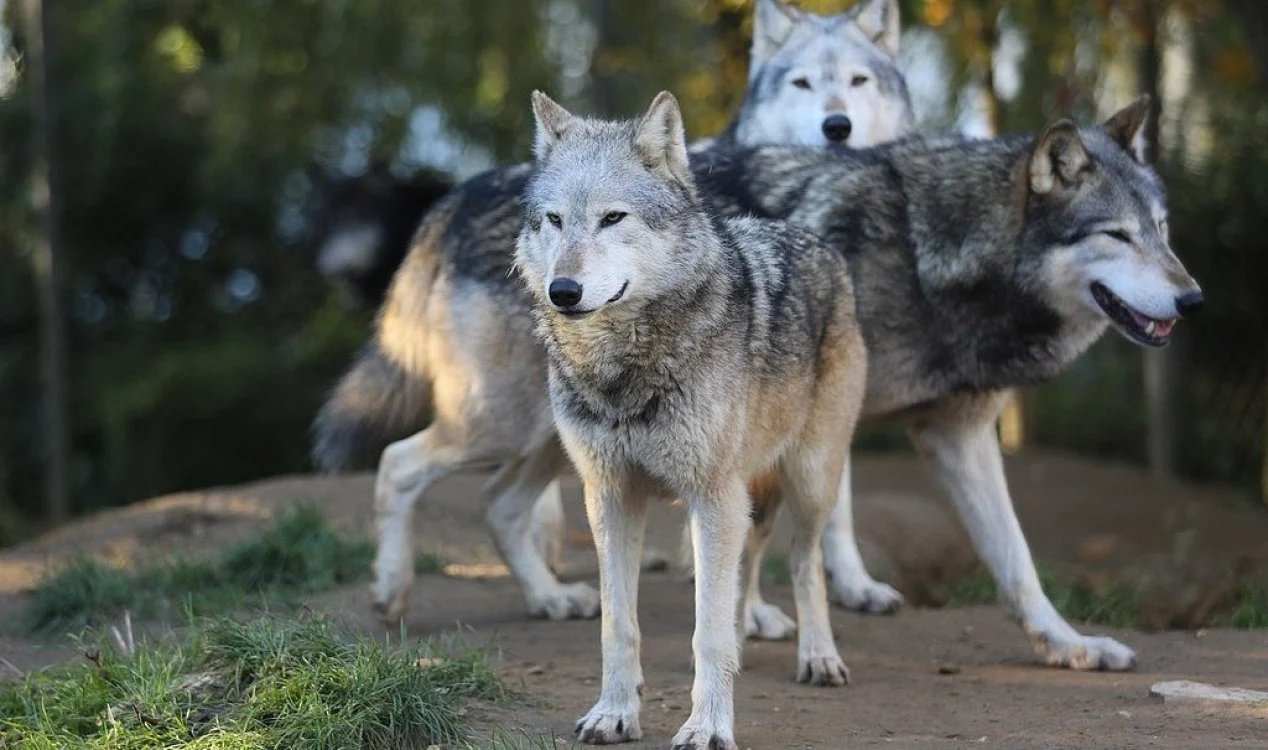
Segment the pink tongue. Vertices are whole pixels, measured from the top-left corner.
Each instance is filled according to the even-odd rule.
[[[1152,319],[1140,314],[1128,306],[1128,311],[1133,319],[1141,329],[1145,329],[1151,322],[1156,322]]]
[[[1154,334],[1157,337],[1164,338],[1170,335],[1175,325],[1175,320],[1169,320],[1167,321],[1157,321],[1155,325]]]

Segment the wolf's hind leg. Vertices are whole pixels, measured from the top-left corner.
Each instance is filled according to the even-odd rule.
[[[536,525],[541,519],[544,492],[552,485],[558,491],[557,473],[567,464],[561,448],[553,436],[549,440],[514,462],[508,462],[490,481],[486,491],[492,499],[485,516],[502,556],[524,590],[530,615],[555,620],[574,618],[592,618],[599,613],[599,596],[592,586],[583,582],[564,584],[558,580],[542,550],[541,528]],[[562,523],[562,508],[556,496],[554,501]],[[553,510],[547,505],[546,514]],[[544,502],[552,502],[547,495]]]
[[[445,438],[445,426],[436,423],[410,437],[391,444],[383,451],[374,487],[377,548],[374,564],[375,580],[373,585],[374,607],[388,624],[399,622],[405,611],[414,579],[413,516],[415,506],[430,485],[445,476],[466,466],[471,456],[467,449]]]
[[[747,537],[743,569],[744,601],[743,624],[745,637],[761,640],[785,640],[792,637],[797,628],[796,622],[775,605],[766,602],[761,593],[761,575],[766,547],[773,532],[782,500],[780,485],[769,476],[748,485],[752,496],[752,521]]]

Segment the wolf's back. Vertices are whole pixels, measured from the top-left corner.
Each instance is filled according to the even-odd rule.
[[[510,273],[514,243],[521,215],[519,196],[528,174],[527,164],[491,170],[461,184],[426,214],[405,259],[395,275],[375,321],[374,333],[319,411],[312,428],[312,458],[316,467],[323,472],[341,472],[374,466],[386,446],[425,428],[431,417],[433,366],[428,357],[435,336],[453,336],[452,320],[445,317],[465,308],[463,294],[481,294],[497,299],[523,297],[520,281]],[[429,331],[436,321],[447,330]]]

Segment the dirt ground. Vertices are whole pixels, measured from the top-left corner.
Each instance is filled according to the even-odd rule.
[[[1268,709],[1162,703],[1147,694],[1153,682],[1180,678],[1268,691],[1268,631],[1199,630],[1152,633],[1083,628],[1114,635],[1138,650],[1139,668],[1130,674],[1076,673],[1036,666],[1024,637],[998,607],[931,609],[914,605],[939,600],[948,585],[972,570],[974,558],[961,529],[919,465],[908,456],[864,456],[855,465],[858,526],[865,559],[874,572],[896,584],[914,604],[893,617],[867,617],[834,610],[833,621],[841,652],[852,670],[853,684],[839,690],[794,684],[795,643],[747,643],[736,689],[738,741],[749,748],[947,748],[964,744],[1014,748],[1268,748]],[[1007,459],[1007,469],[1018,511],[1036,557],[1052,568],[1081,575],[1110,576],[1130,570],[1158,581],[1158,620],[1165,622],[1218,601],[1236,574],[1262,564],[1268,556],[1268,513],[1220,489],[1152,481],[1136,470],[1041,451]],[[527,700],[510,708],[479,709],[486,726],[571,737],[572,725],[598,695],[599,622],[550,623],[526,619],[519,590],[499,563],[483,526],[478,477],[459,477],[440,484],[420,506],[416,526],[418,546],[451,562],[444,573],[420,577],[407,618],[408,633],[421,637],[463,625],[470,641],[497,649],[507,678]],[[332,521],[369,533],[371,478],[361,475],[337,480],[292,476],[238,487],[174,495],[95,516],[0,553],[0,617],[19,611],[25,590],[49,564],[78,551],[125,563],[156,555],[214,549],[258,530],[261,521],[292,501],[316,501]],[[646,690],[642,721],[644,741],[627,747],[664,747],[689,712],[692,588],[673,570],[644,574],[640,605]],[[574,481],[564,486],[572,531],[567,578],[595,581],[598,575]],[[76,656],[70,645],[0,636],[0,656],[23,671]],[[369,590],[358,585],[323,593],[309,603],[316,609],[347,615],[378,637],[390,633],[369,615]],[[648,544],[674,550],[683,513],[669,506],[653,511]],[[768,598],[792,612],[791,590],[768,586]],[[772,546],[776,555],[787,547],[786,527]]]

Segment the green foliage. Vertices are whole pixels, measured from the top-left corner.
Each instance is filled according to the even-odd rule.
[[[1152,629],[1156,625],[1149,610],[1149,594],[1144,580],[1128,578],[1100,585],[1092,585],[1083,581],[1069,581],[1041,567],[1040,578],[1042,587],[1060,613],[1069,620],[1111,627]],[[1234,597],[1230,610],[1206,614],[1209,625],[1240,628],[1268,628],[1268,587],[1256,582],[1245,582]],[[977,606],[995,604],[999,599],[994,579],[984,570],[980,570],[958,582],[948,593],[946,604],[950,606]]]
[[[1243,584],[1234,609],[1230,612],[1217,618],[1215,624],[1222,626],[1247,629],[1258,628],[1268,628],[1268,585],[1257,585],[1251,581]]]
[[[30,748],[178,748],[228,750],[243,748],[364,748],[381,750],[465,742],[468,732],[461,709],[468,700],[500,700],[507,694],[483,653],[463,648],[456,642],[425,643],[397,650],[350,634],[325,619],[293,620],[268,618],[245,622],[221,618],[197,624],[183,643],[138,644],[133,654],[120,654],[104,646],[92,647],[85,663],[34,674],[0,688],[0,746]]]
[[[1140,586],[1130,583],[1119,583],[1095,587],[1079,582],[1061,581],[1049,571],[1040,570],[1041,585],[1059,612],[1067,619],[1112,627],[1141,627],[1143,610]],[[979,571],[957,583],[948,594],[948,606],[976,606],[993,604],[998,601],[997,587],[987,571]]]
[[[97,2],[46,4],[56,46],[51,79],[60,123],[54,139],[63,177],[60,199],[70,321],[75,506],[83,512],[168,492],[308,470],[306,431],[321,400],[368,331],[369,311],[349,312],[312,268],[314,168],[359,172],[372,160],[406,171],[423,164],[463,177],[484,166],[528,157],[528,91],[545,85],[570,107],[608,115],[635,113],[662,87],[678,92],[692,136],[716,133],[732,117],[746,85],[751,3],[734,0],[557,3],[551,0],[304,2]],[[1268,121],[1250,55],[1237,20],[1224,5],[1166,2],[1160,7],[1191,42],[1192,89],[1165,114],[1163,165],[1173,202],[1172,233],[1177,251],[1210,292],[1202,315],[1183,323],[1182,468],[1189,476],[1249,482],[1263,455],[1265,278],[1258,239],[1264,236]],[[960,108],[976,102],[993,58],[989,45],[1001,30],[1024,37],[1016,95],[992,97],[1000,131],[1032,129],[1060,113],[1092,118],[1098,90],[1136,64],[1140,3],[1110,12],[1113,4],[990,0],[903,0],[903,27],[934,32],[942,47],[910,47],[944,62],[943,98],[916,102],[924,130],[953,128]],[[0,541],[21,536],[22,518],[39,518],[42,461],[35,301],[30,264],[31,91],[24,77],[12,92],[0,92],[0,325],[0,401],[9,406],[0,439]],[[1143,457],[1144,431],[1138,350],[1116,342],[1099,344],[1065,376],[1029,394],[1029,431],[1038,442],[1131,461]],[[12,35],[11,57],[25,49],[14,1],[0,19],[0,40]],[[858,444],[870,448],[906,446],[900,429],[868,429]],[[803,0],[802,6],[833,13],[854,5],[853,0]],[[247,298],[229,293],[235,277],[255,280]],[[936,65],[904,52],[904,66],[932,70]]]
[[[75,560],[38,583],[23,616],[24,630],[42,634],[71,631],[97,625],[128,610],[138,617],[156,616],[173,607],[186,607],[194,613],[213,612],[242,603],[267,601],[273,604],[285,604],[296,596],[362,580],[367,576],[374,551],[368,541],[332,530],[314,507],[298,506],[288,510],[258,537],[236,544],[210,560],[183,560],[126,571],[84,559]]]

